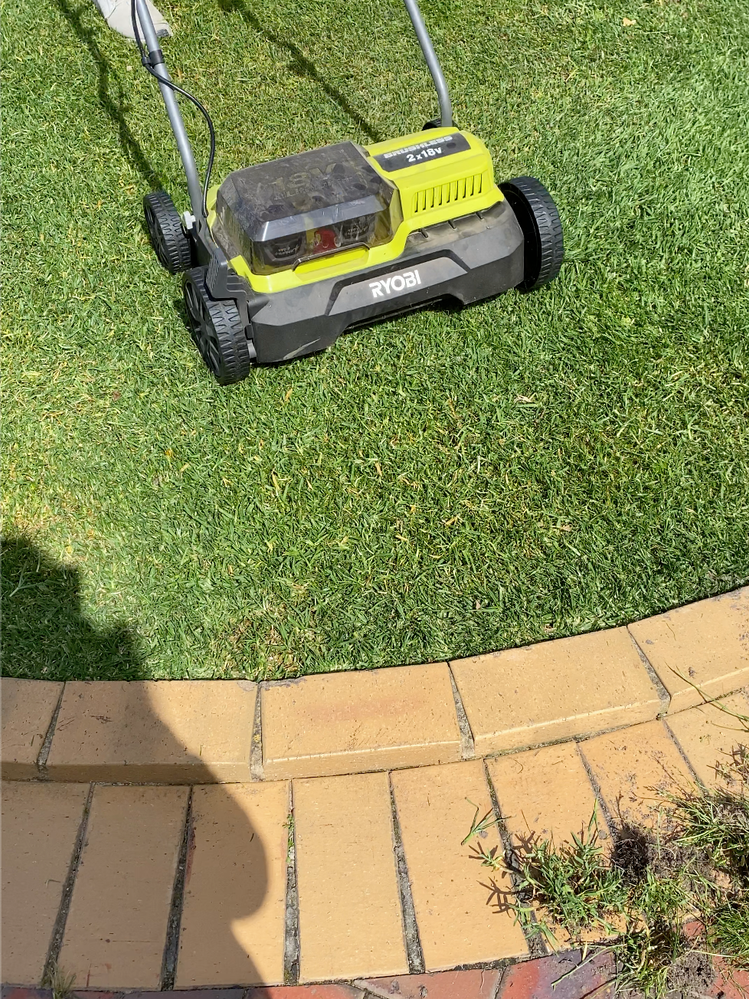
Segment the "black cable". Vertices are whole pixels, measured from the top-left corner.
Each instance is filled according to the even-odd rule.
[[[173,91],[182,95],[186,98],[202,113],[208,128],[210,140],[210,147],[203,189],[203,207],[207,218],[208,214],[207,203],[207,197],[214,160],[216,147],[214,126],[209,113],[200,101],[187,91],[170,80],[163,79],[156,72],[150,61],[150,54],[146,50],[140,35],[137,18],[136,0],[131,0],[131,17],[134,36],[139,50],[142,64],[146,69],[160,84],[164,84]]]

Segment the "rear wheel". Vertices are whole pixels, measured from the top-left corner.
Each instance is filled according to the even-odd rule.
[[[205,278],[206,268],[190,269],[185,276],[184,299],[189,321],[191,336],[208,368],[221,385],[233,384],[242,380],[249,374],[251,363],[250,347],[238,309],[233,301],[213,299],[206,286]]]
[[[156,191],[145,196],[143,203],[146,223],[153,248],[161,265],[171,273],[175,274],[186,270],[192,266],[192,248],[190,240],[183,227],[181,219],[169,195],[163,191]]]
[[[505,196],[517,219],[525,238],[525,253],[524,280],[517,286],[520,291],[531,291],[549,283],[558,275],[564,256],[562,225],[557,208],[547,189],[537,179],[525,176],[500,184],[500,189]]]

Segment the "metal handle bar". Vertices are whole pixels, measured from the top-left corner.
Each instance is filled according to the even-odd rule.
[[[440,64],[419,8],[417,0],[403,0],[410,17],[426,62],[432,76],[438,96],[440,108],[441,124],[446,127],[452,126],[452,107],[446,81]]]
[[[193,216],[198,220],[204,216],[203,194],[197,166],[181,113],[174,93],[164,81],[172,82],[165,64],[162,60],[153,66],[154,74],[158,77],[160,89],[185,171]],[[433,79],[439,100],[441,124],[446,127],[452,126],[452,107],[445,77],[423,19],[417,0],[403,0],[411,20],[424,57]],[[135,0],[137,16],[149,52],[160,52],[158,37],[145,0]]]
[[[199,174],[192,149],[174,92],[167,85],[158,82],[185,171],[193,216],[198,219],[204,216],[203,195]],[[136,0],[137,17],[142,30],[148,50],[152,53],[160,50],[159,40],[145,0]],[[172,80],[163,61],[153,66],[154,74],[161,80]]]

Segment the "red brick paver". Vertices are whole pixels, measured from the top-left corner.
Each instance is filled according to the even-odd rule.
[[[357,988],[344,984],[313,984],[304,986],[281,986],[261,987],[250,989],[245,999],[361,999],[363,993]],[[193,992],[189,994],[189,999],[192,999]]]
[[[362,980],[357,983],[379,999],[493,999],[500,973],[497,969],[473,969],[472,970],[440,972],[429,974]]]
[[[609,954],[601,954],[586,963],[582,962],[580,950],[516,964],[506,969],[497,999],[583,999],[594,994],[599,999],[610,999],[613,995],[613,985],[606,985],[613,979],[613,960]]]
[[[731,970],[721,958],[715,958],[714,963],[717,974],[715,982],[709,989],[707,994],[715,999],[746,999],[749,994],[749,971]]]

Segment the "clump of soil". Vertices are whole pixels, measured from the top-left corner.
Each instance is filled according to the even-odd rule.
[[[705,953],[695,950],[690,950],[675,961],[668,972],[668,985],[671,990],[666,999],[674,999],[704,996],[714,981],[716,976],[711,958]]]
[[[645,831],[631,825],[625,824],[616,831],[611,860],[613,866],[619,869],[622,873],[626,882],[630,884],[635,884],[641,882],[651,862],[651,857],[654,850],[654,844],[652,836]]]
[[[642,882],[649,870],[658,879],[681,878],[686,887],[693,887],[700,878],[709,882],[715,878],[715,872],[707,852],[691,846],[685,846],[679,840],[682,829],[673,821],[666,823],[657,839],[652,831],[625,824],[616,831],[611,860],[612,864],[621,871],[627,884],[636,885]]]

